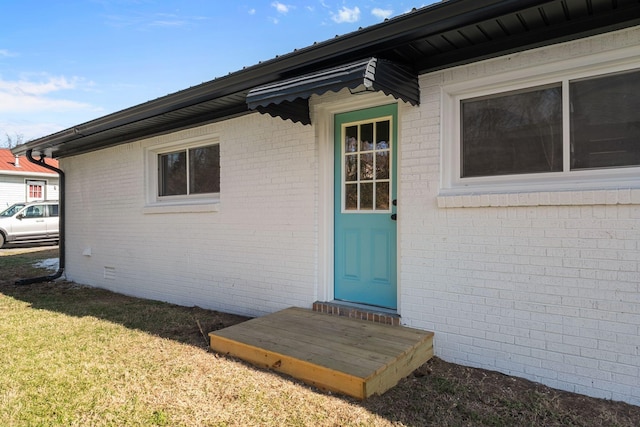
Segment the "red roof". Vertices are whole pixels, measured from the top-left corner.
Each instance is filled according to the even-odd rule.
[[[44,173],[55,174],[55,172],[30,162],[25,156],[19,156],[18,166],[16,166],[16,158],[10,150],[6,148],[0,148],[0,173],[8,171],[14,172],[37,173]],[[46,158],[46,163],[51,166],[58,167],[58,160]]]

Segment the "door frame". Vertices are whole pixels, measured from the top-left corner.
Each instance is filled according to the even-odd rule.
[[[315,124],[315,137],[319,152],[318,223],[318,259],[319,265],[316,292],[316,299],[323,301],[334,301],[334,146],[334,116],[337,114],[397,103],[397,152],[396,165],[398,192],[400,191],[401,163],[401,121],[403,104],[395,99],[378,92],[355,96],[343,91],[344,96],[334,95],[325,101],[321,98],[318,102],[313,102],[310,109],[312,120]],[[397,267],[397,307],[396,312],[400,314],[401,300],[401,257],[400,234],[401,214],[398,212],[397,255],[396,259]]]

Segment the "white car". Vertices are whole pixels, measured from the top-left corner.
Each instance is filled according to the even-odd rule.
[[[59,240],[59,208],[58,201],[37,201],[39,202],[21,203],[14,204],[0,213],[0,248],[6,243],[11,242],[18,243],[45,242],[49,241],[54,242]]]

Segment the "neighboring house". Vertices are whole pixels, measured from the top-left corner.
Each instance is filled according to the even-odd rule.
[[[57,174],[41,166],[29,162],[27,158],[23,156],[15,156],[10,149],[4,148],[0,148],[0,212],[15,203],[42,200],[57,200],[58,196],[58,191],[59,179]],[[54,159],[47,159],[47,163],[55,167],[58,167],[58,161]]]
[[[640,2],[618,0],[562,1],[450,0],[287,54],[231,74],[28,143],[13,150],[20,155],[30,149],[58,159],[66,175],[67,226],[66,275],[70,280],[137,296],[255,316],[292,306],[311,307],[314,302],[346,301],[398,313],[404,325],[435,331],[435,355],[448,361],[500,371],[577,393],[640,404],[640,69]]]

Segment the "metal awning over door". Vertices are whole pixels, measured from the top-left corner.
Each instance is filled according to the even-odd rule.
[[[379,91],[414,105],[419,105],[419,87],[416,73],[401,65],[384,59],[370,58],[345,65],[261,86],[250,90],[246,99],[248,107],[259,112],[305,124],[311,124],[308,100],[312,94],[320,95],[329,91],[336,92],[346,88],[355,91]]]

